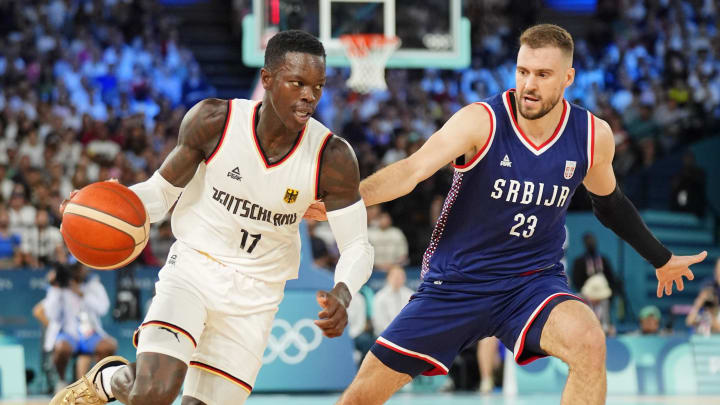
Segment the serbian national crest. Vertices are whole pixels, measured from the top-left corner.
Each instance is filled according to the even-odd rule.
[[[566,179],[570,179],[572,178],[577,164],[576,161],[572,161],[566,160],[566,163],[564,173],[564,178]]]
[[[291,188],[287,188],[285,195],[283,199],[286,203],[294,203],[297,199],[299,192],[300,191]]]

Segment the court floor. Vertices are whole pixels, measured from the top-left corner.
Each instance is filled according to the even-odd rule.
[[[499,394],[484,396],[477,394],[397,394],[386,405],[523,405],[558,405],[560,401],[560,396],[530,396],[504,397]],[[617,396],[608,398],[606,405],[720,405],[720,397],[713,396]],[[295,405],[333,405],[339,394],[321,395],[268,395],[258,394],[252,396],[245,405],[276,405],[280,404]],[[50,398],[34,398],[23,401],[0,401],[0,405],[47,405]]]

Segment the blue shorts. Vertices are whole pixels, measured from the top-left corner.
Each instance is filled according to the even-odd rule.
[[[405,307],[376,341],[371,350],[376,357],[393,370],[414,376],[446,374],[456,356],[462,349],[487,336],[495,336],[508,348],[513,349],[515,361],[522,365],[548,355],[540,347],[540,338],[543,327],[553,307],[559,303],[569,299],[582,300],[571,292],[563,266],[559,264],[546,269],[484,283],[448,283],[437,280],[425,280]]]
[[[68,334],[64,332],[60,332],[56,338],[56,342],[60,341],[64,341],[70,344],[73,350],[73,354],[85,354],[94,355],[96,348],[98,344],[103,338],[100,334],[96,333],[86,338],[77,339]]]

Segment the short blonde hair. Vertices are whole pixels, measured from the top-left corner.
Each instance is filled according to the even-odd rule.
[[[519,39],[520,45],[526,45],[533,49],[545,47],[556,47],[562,50],[564,53],[572,58],[574,50],[574,42],[570,33],[563,28],[553,24],[539,24],[526,29],[521,35]]]

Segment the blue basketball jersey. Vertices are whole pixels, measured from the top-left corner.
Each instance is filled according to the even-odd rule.
[[[523,133],[517,123],[514,90],[510,90],[479,103],[492,120],[490,135],[485,144],[466,165],[456,161],[453,182],[423,259],[423,276],[426,281],[469,282],[485,281],[527,273],[555,265],[563,256],[562,246],[566,236],[564,228],[566,212],[572,196],[592,164],[594,133],[594,122],[587,110],[563,100],[563,111],[560,121],[551,137],[541,145],[537,145]]]

